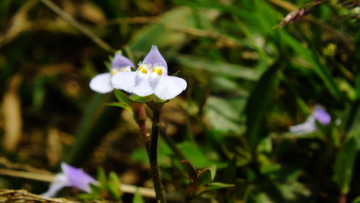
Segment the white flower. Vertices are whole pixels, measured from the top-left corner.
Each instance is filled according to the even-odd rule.
[[[112,61],[111,68],[110,72],[106,73],[99,74],[97,75],[91,80],[89,85],[92,90],[96,92],[104,94],[110,92],[114,89],[111,83],[111,77],[117,72],[129,72],[131,71],[131,67],[135,68],[135,66],[131,60],[123,56],[120,52],[116,52],[113,60]]]
[[[119,72],[115,73],[111,79],[112,85],[115,89],[119,89],[124,90],[130,93],[133,93],[142,97],[148,96],[154,93],[159,99],[164,100],[172,99],[178,95],[184,90],[186,89],[187,85],[186,81],[184,79],[177,77],[168,75],[168,69],[167,64],[165,60],[160,53],[157,47],[153,45],[149,53],[139,65],[138,69],[134,72]]]
[[[289,131],[293,133],[302,134],[312,133],[317,131],[316,120],[323,125],[328,125],[331,121],[331,117],[320,105],[316,105],[313,113],[307,118],[305,122],[297,125],[291,126],[289,127]]]

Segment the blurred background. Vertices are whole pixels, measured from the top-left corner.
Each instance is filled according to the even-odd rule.
[[[123,183],[146,187],[152,187],[147,157],[137,126],[129,112],[106,104],[117,100],[113,93],[102,95],[90,90],[88,83],[96,74],[107,72],[106,63],[116,50],[120,50],[138,65],[153,45],[157,45],[168,64],[170,74],[176,73],[187,81],[188,87],[181,95],[165,104],[161,119],[161,133],[166,134],[174,141],[182,155],[173,151],[163,139],[159,142],[159,158],[165,189],[170,192],[184,194],[188,182],[186,171],[179,161],[184,157],[200,169],[216,165],[218,170],[216,181],[235,184],[235,187],[205,193],[202,197],[221,202],[360,202],[360,181],[358,173],[360,165],[358,154],[360,133],[359,123],[360,73],[359,68],[360,62],[359,1],[261,0],[188,0],[154,1],[72,0],[0,0],[0,168],[25,171],[40,175],[59,172],[59,163],[64,162],[81,168],[95,177],[99,167],[116,172]],[[317,104],[321,105],[333,118],[327,126],[317,123],[317,130],[307,134],[290,133],[288,127],[304,122]],[[46,191],[49,183],[25,178],[0,175],[0,188],[26,190],[38,194]],[[79,191],[65,188],[63,196],[75,199]],[[125,203],[132,196],[126,193],[123,198]]]

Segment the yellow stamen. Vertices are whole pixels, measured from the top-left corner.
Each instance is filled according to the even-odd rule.
[[[130,72],[131,70],[130,71],[128,67],[121,67],[119,68],[115,68],[110,71],[110,74],[113,75],[118,72]]]
[[[140,71],[145,74],[147,74],[147,69],[142,66],[140,66],[139,68],[139,72]]]
[[[114,70],[111,70],[110,74],[111,72],[111,75],[113,75],[119,71],[116,69],[112,69]]]
[[[158,68],[154,68],[152,71],[152,72],[156,72],[160,77],[162,74],[162,69],[157,67]]]

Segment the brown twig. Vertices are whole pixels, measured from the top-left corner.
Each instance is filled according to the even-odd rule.
[[[109,45],[101,39],[95,35],[88,29],[84,26],[78,22],[71,16],[68,14],[55,4],[49,0],[41,0],[43,3],[57,14],[63,19],[67,22],[73,26],[82,33],[88,37],[97,44],[101,47],[107,51],[112,52],[116,51]]]
[[[76,203],[75,201],[59,198],[47,198],[34,194],[30,193],[25,190],[16,190],[0,189],[0,202],[33,202],[52,203]]]

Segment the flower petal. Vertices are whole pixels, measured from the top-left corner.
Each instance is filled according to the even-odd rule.
[[[150,51],[146,56],[143,61],[144,64],[157,65],[164,66],[167,70],[167,64],[165,60],[159,51],[157,47],[158,46],[153,45]]]
[[[89,85],[92,90],[99,93],[103,93],[103,94],[111,92],[113,89],[113,88],[110,81],[111,75],[110,73],[104,73],[96,75],[94,78],[92,78]]]
[[[136,73],[134,72],[117,72],[112,76],[111,81],[112,86],[116,89],[120,89],[126,91],[130,93],[132,93],[132,90],[135,85],[135,81]]]
[[[129,66],[133,68],[135,68],[136,67],[133,62],[129,59],[125,57],[120,53],[122,52],[116,52],[111,64],[111,67],[114,68],[118,68],[129,67]]]
[[[55,175],[55,177],[53,183],[52,182],[48,190],[48,191],[40,195],[44,197],[50,197],[48,198],[55,197],[56,195],[62,188],[70,186],[70,185],[66,176],[62,173]]]
[[[316,105],[313,114],[317,121],[318,120],[321,124],[326,125],[328,125],[331,121],[331,116],[327,113],[325,109],[323,109],[320,105]]]
[[[153,89],[150,85],[150,82],[148,78],[145,78],[141,80],[138,85],[132,88],[131,92],[142,97],[147,96],[148,96],[154,93]]]
[[[163,100],[166,100],[171,99],[175,97],[181,93],[182,91],[186,89],[187,85],[186,81],[183,79],[178,77],[172,76],[163,76],[158,82],[154,90],[154,94],[159,98]]]
[[[317,128],[316,126],[315,117],[313,116],[309,116],[305,122],[297,125],[291,126],[289,127],[289,131],[293,133],[300,134],[306,134],[316,132]]]
[[[98,182],[97,181],[82,170],[71,166],[65,163],[62,163],[61,166],[62,170],[67,178],[70,186],[81,190],[86,192],[90,192],[91,190],[89,184],[90,186],[90,183],[94,184],[98,184]]]

